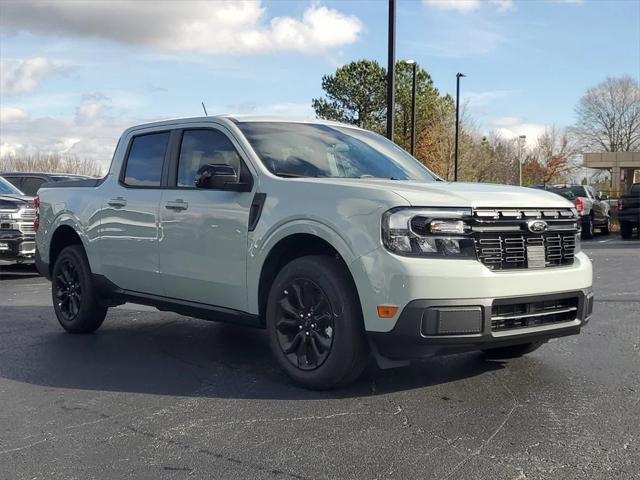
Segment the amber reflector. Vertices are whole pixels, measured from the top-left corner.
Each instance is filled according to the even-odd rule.
[[[381,318],[391,318],[395,317],[396,313],[397,313],[398,307],[394,306],[379,306],[377,307],[378,315]]]

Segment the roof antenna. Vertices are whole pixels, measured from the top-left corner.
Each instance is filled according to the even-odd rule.
[[[205,116],[209,116],[208,115],[204,102],[201,102],[201,104],[205,114]]]

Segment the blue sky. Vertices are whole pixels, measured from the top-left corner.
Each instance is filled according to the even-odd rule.
[[[156,2],[150,12],[151,2],[65,2],[44,8],[42,1],[2,2],[1,7],[0,59],[2,64],[0,145],[3,153],[38,150],[71,152],[108,162],[120,130],[134,123],[162,118],[201,114],[200,102],[204,100],[210,114],[234,112],[312,116],[311,99],[321,95],[320,78],[342,64],[362,58],[375,59],[386,65],[387,2],[378,0],[223,2]],[[397,0],[397,57],[414,59],[430,73],[442,92],[455,93],[455,72],[463,71],[462,96],[471,117],[482,132],[496,131],[507,137],[524,133],[531,139],[550,125],[565,126],[573,123],[573,108],[585,90],[610,76],[630,75],[640,80],[640,1],[636,0],[522,0]]]

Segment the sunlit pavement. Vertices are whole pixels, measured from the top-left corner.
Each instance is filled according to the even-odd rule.
[[[594,318],[581,335],[555,340],[529,356],[506,363],[485,360],[478,354],[464,354],[420,362],[407,368],[385,371],[371,367],[359,382],[346,390],[317,393],[293,387],[271,358],[263,332],[202,321],[131,305],[112,310],[99,333],[86,336],[66,335],[57,324],[50,303],[49,284],[25,267],[0,270],[0,479],[73,478],[263,478],[540,479],[640,479],[640,241],[622,241],[617,234],[583,243],[583,248],[594,261],[596,302]]]

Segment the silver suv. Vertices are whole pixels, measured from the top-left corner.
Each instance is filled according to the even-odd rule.
[[[361,373],[371,355],[384,367],[403,365],[410,359],[476,349],[501,357],[522,355],[535,349],[551,338],[578,333],[589,318],[593,307],[591,262],[580,252],[578,215],[573,205],[556,194],[519,187],[444,182],[398,146],[377,134],[348,125],[327,122],[238,117],[206,117],[162,122],[132,127],[122,135],[106,178],[44,185],[38,199],[37,263],[41,272],[52,280],[52,296],[59,323],[70,333],[89,333],[101,326],[108,307],[131,301],[205,319],[233,322],[267,329],[275,359],[292,379],[308,388],[331,388],[351,382]]]

